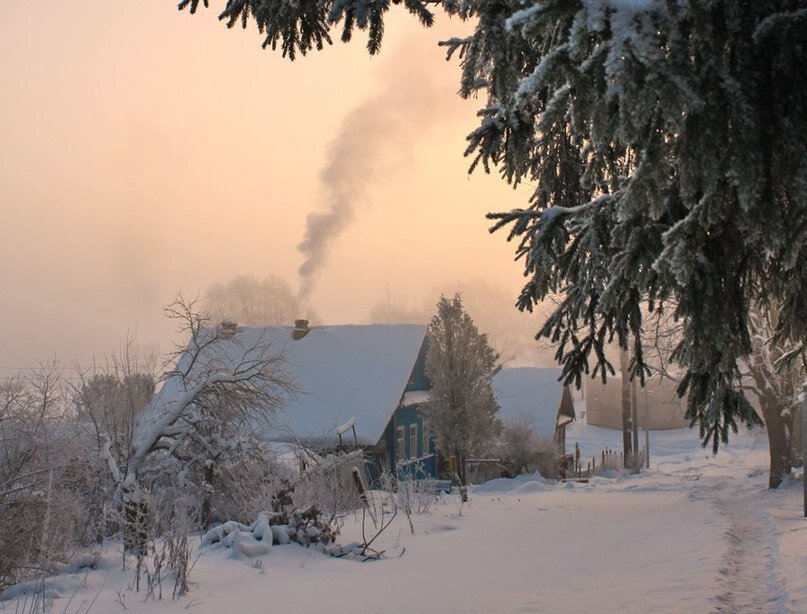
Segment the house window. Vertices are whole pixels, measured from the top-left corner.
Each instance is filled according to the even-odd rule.
[[[417,431],[417,424],[411,424],[409,427],[409,458],[415,458],[418,456],[417,451],[417,444],[418,440]]]
[[[396,430],[396,457],[399,461],[405,459],[404,438],[404,428],[400,425]]]

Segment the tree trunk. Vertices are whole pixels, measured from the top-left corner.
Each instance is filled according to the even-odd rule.
[[[795,408],[792,416],[791,441],[791,460],[793,468],[804,464],[803,452],[804,448],[804,433],[802,412],[803,408],[803,403],[799,403]]]
[[[455,456],[457,460],[457,478],[459,482],[459,490],[462,502],[468,502],[466,475],[466,457],[464,453],[456,449]]]
[[[792,425],[789,425],[787,417],[782,415],[783,409],[774,396],[770,395],[762,395],[759,400],[765,424],[769,443],[770,457],[769,488],[774,489],[781,484],[785,476],[789,474],[792,466],[792,443],[791,439]]]
[[[201,521],[202,526],[207,528],[212,515],[212,498],[214,490],[213,484],[214,474],[213,463],[211,462],[205,466],[204,471],[203,493],[200,511]]]
[[[149,511],[147,500],[137,490],[133,495],[123,502],[123,538],[125,551],[134,553],[139,560],[146,554],[148,543]]]

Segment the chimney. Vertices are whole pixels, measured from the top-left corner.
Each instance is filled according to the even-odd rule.
[[[229,320],[225,320],[220,323],[218,327],[217,336],[221,339],[230,339],[234,336],[237,331],[237,323]]]
[[[299,340],[303,338],[309,331],[309,321],[305,319],[296,319],[295,322],[295,327],[292,331],[292,338],[295,340]]]

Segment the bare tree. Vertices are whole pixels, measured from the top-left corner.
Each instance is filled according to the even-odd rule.
[[[81,508],[73,494],[65,488],[64,469],[72,449],[73,438],[69,428],[66,388],[58,363],[48,363],[3,383],[0,387],[0,591],[6,585],[49,572],[57,562],[65,562],[76,533],[81,529]]]
[[[401,296],[392,293],[389,288],[386,287],[384,297],[371,307],[369,314],[369,319],[370,323],[390,324],[411,323],[417,324],[427,322],[429,318],[428,312],[409,305],[407,300]]]
[[[769,488],[777,488],[793,466],[798,465],[798,451],[800,442],[796,440],[800,433],[798,416],[800,409],[799,392],[805,376],[803,365],[795,361],[785,368],[780,364],[785,357],[799,350],[795,343],[775,338],[774,332],[777,315],[774,309],[757,306],[750,315],[749,321],[752,338],[752,353],[743,367],[745,391],[756,397],[764,420],[769,444],[770,456]]]
[[[67,438],[68,434],[64,428],[66,413],[66,389],[60,366],[54,362],[41,365],[24,376],[15,377],[0,386],[0,495],[4,491],[3,486],[18,482],[22,474],[48,469],[52,464],[54,456],[59,449],[58,440]],[[41,484],[44,478],[37,472],[36,477],[23,482],[30,487]]]
[[[73,387],[73,398],[79,422],[91,425],[98,452],[106,448],[119,466],[126,469],[137,417],[151,401],[155,393],[157,374],[157,358],[152,355],[138,356],[134,338],[129,336],[119,351],[106,358],[101,364],[95,363],[91,370],[80,372],[78,384]]]
[[[801,436],[799,391],[805,373],[803,363],[796,359],[801,353],[801,345],[779,338],[775,334],[778,315],[776,307],[756,304],[749,315],[749,328],[751,335],[751,353],[740,364],[743,393],[756,402],[763,418],[769,443],[770,464],[769,488],[777,488],[793,466],[800,464]],[[654,375],[680,384],[680,370],[671,369],[673,354],[682,337],[682,324],[675,319],[673,306],[668,305],[666,309],[645,316],[642,340],[646,362]]]
[[[459,293],[450,300],[442,296],[428,328],[428,352],[426,360],[426,373],[432,384],[431,393],[426,411],[439,448],[444,455],[453,456],[457,464],[457,474],[461,487],[466,486],[465,462],[469,455],[487,445],[496,434],[498,423],[495,417],[498,408],[492,388],[492,379],[498,370],[496,353],[489,345],[486,335],[481,334],[464,308]]]
[[[211,314],[211,319],[215,322],[228,320],[248,326],[289,325],[302,316],[301,305],[287,282],[277,276],[271,275],[261,280],[254,276],[240,275],[225,283],[212,284],[208,289],[205,302]]]
[[[158,453],[182,464],[211,467],[206,486],[210,486],[216,463],[229,453],[240,450],[242,433],[269,420],[283,395],[291,391],[291,382],[282,374],[283,358],[260,337],[243,340],[239,331],[229,326],[210,326],[209,318],[198,310],[197,300],[187,301],[180,296],[164,310],[167,316],[177,321],[180,333],[189,336],[187,346],[178,347],[172,357],[173,369],[165,375],[162,390],[137,419],[126,468],[118,466],[108,447],[103,453],[117,486],[116,499],[125,505],[133,500],[146,459]]]

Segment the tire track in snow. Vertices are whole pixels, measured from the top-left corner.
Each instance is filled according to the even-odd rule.
[[[787,595],[778,575],[778,565],[776,557],[776,539],[771,521],[754,506],[753,502],[747,497],[722,493],[711,498],[729,525],[724,535],[729,545],[718,575],[719,593],[714,597],[715,612],[738,614],[762,612],[773,614],[783,614],[789,612]]]

